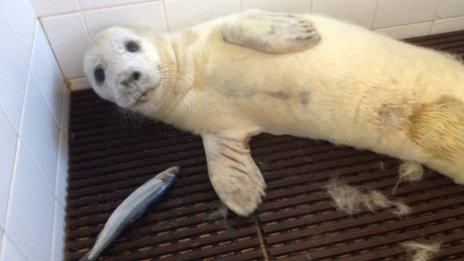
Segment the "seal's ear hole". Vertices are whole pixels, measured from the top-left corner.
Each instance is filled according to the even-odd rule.
[[[94,70],[94,77],[97,82],[98,83],[100,84],[104,82],[105,78],[105,73],[103,69],[104,68],[98,67]]]
[[[127,41],[125,44],[125,49],[129,52],[135,52],[139,51],[140,47],[139,44],[134,41]]]

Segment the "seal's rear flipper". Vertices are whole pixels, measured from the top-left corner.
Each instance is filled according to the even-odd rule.
[[[225,41],[263,52],[274,54],[281,54],[299,52],[303,51],[317,44],[320,40],[320,36],[308,16],[304,15],[291,14],[267,12],[257,10],[254,10],[231,16],[229,20],[222,26],[222,35]]]
[[[265,182],[259,169],[253,160],[247,147],[245,139],[239,139],[224,137],[213,134],[204,134],[202,136],[206,154],[209,176],[214,189],[224,204],[238,215],[247,216],[253,212],[261,201],[261,197],[264,196]]]

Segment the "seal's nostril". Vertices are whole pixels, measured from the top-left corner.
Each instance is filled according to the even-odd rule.
[[[132,73],[131,78],[136,81],[140,78],[140,72],[136,71]]]
[[[129,86],[132,80],[131,79],[128,79],[121,81],[120,84],[126,87],[130,87]]]

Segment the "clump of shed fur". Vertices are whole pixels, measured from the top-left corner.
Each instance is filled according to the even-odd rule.
[[[427,261],[432,260],[433,255],[437,254],[440,251],[441,243],[432,243],[428,244],[424,243],[420,243],[413,241],[409,241],[401,244],[407,251],[410,256],[412,261]]]
[[[400,201],[392,201],[380,192],[375,189],[365,193],[352,186],[349,185],[337,179],[332,179],[326,187],[328,193],[331,197],[336,208],[349,214],[355,214],[365,210],[372,212],[383,209],[389,209],[391,213],[397,216],[403,216],[411,213],[410,207]]]
[[[419,163],[411,162],[405,162],[399,166],[399,175],[398,180],[394,188],[393,189],[392,193],[394,196],[399,185],[403,182],[412,182],[420,180],[423,178],[424,172],[423,168]]]

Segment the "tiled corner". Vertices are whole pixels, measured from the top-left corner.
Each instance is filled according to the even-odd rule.
[[[31,67],[33,74],[37,80],[47,102],[51,109],[58,124],[61,122],[62,102],[64,80],[59,67],[49,46],[48,41],[39,23],[37,23],[37,31],[34,43],[33,54],[31,63]]]
[[[387,28],[377,30],[375,31],[389,36],[397,39],[401,39],[420,36],[427,35],[430,31],[432,26],[432,22],[424,22],[426,23],[422,23],[407,25],[400,26]]]
[[[78,1],[79,0],[31,0],[34,8],[36,12],[39,17],[54,15],[63,14],[77,11],[79,10]]]
[[[48,17],[41,20],[43,27],[50,42],[50,44],[53,49],[58,62],[64,75],[69,78],[74,77],[78,77],[84,75],[82,61],[85,51],[90,42],[81,14],[76,13],[67,15]]]
[[[408,24],[424,22],[433,20],[437,12],[440,0],[379,0],[377,13],[374,27],[375,29],[401,25]]]
[[[157,2],[152,2],[127,6],[118,7],[84,12],[83,14],[91,37],[95,37],[99,32],[108,27],[118,25],[122,25],[143,28],[147,28],[152,30],[165,32],[167,29],[162,1],[155,1]],[[84,75],[82,74],[78,76]]]
[[[28,68],[23,56],[22,55],[15,39],[1,11],[0,13],[0,34],[2,38],[0,42],[0,81],[2,84],[0,87],[0,104],[18,132],[19,132],[20,122],[23,105],[25,90],[28,74]]]
[[[313,7],[313,13],[326,15],[346,21],[355,23],[362,26],[366,28],[372,28],[376,11],[377,1],[373,0],[314,0]]]
[[[0,5],[1,5],[17,39],[22,52],[26,60],[29,62],[32,45],[34,34],[35,24],[36,18],[35,13],[31,5],[29,0],[4,0],[0,1]]]
[[[70,86],[71,90],[75,91],[78,90],[88,89],[90,88],[90,84],[87,78],[85,77],[80,77],[78,78],[70,79]]]
[[[240,11],[240,0],[166,0],[165,3],[166,14],[168,25],[170,31],[177,31],[206,21],[215,18],[223,16]]]
[[[243,11],[249,9],[257,9],[270,11],[275,12],[299,13],[307,13],[311,12],[312,0],[241,0],[241,10]]]
[[[65,137],[68,138],[69,126],[69,115],[70,97],[71,93],[70,89],[66,86],[64,86],[63,89],[63,93],[62,112],[62,120],[60,125],[61,129],[62,132]]]
[[[79,0],[80,6],[82,10],[94,9],[98,8],[115,6],[126,5],[143,2],[147,2],[149,0],[97,0],[99,1],[91,0]],[[154,0],[157,1],[162,1],[160,0]]]
[[[432,28],[431,33],[434,34],[449,32],[453,31],[464,30],[464,16],[462,17],[443,19],[434,21]]]
[[[442,0],[439,8],[438,15],[439,18],[447,18],[460,16],[464,16],[464,1],[462,0]]]
[[[21,128],[20,135],[37,163],[44,176],[52,188],[55,183],[57,161],[58,155],[59,130],[54,118],[51,113],[40,90],[35,81],[31,80],[28,85],[27,94]]]
[[[0,250],[0,261],[29,261],[31,260],[27,258],[25,254],[21,252],[17,246],[8,236],[4,235]]]
[[[17,134],[10,123],[0,106],[0,142],[1,146],[0,153],[0,216],[0,229],[4,227],[9,195],[10,191],[11,179],[12,179],[14,163],[18,137]]]
[[[21,251],[32,260],[37,261],[46,261],[50,260],[50,243],[52,240],[53,220],[54,198],[53,194],[31,157],[24,144],[20,142],[18,148],[17,160],[10,198],[5,228],[5,232],[17,245]],[[7,260],[19,260],[17,259],[4,259]]]
[[[67,140],[64,135],[60,135],[60,139],[58,155],[58,163],[56,175],[56,179],[55,194],[57,199],[63,208],[66,206],[66,197],[68,170],[68,149]]]

